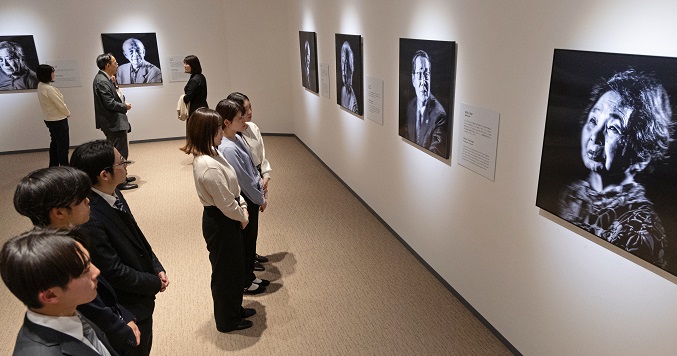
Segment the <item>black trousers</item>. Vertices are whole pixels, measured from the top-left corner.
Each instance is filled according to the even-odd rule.
[[[153,336],[152,331],[153,320],[152,315],[144,320],[137,320],[136,323],[138,327],[141,334],[140,337],[140,344],[134,349],[127,351],[126,356],[146,356],[150,355],[152,344],[152,340]]]
[[[259,209],[260,207],[247,198],[246,195],[242,194],[247,204],[247,208],[249,216],[249,221],[247,226],[242,231],[244,247],[244,262],[245,266],[244,277],[244,284],[245,288],[250,286],[252,281],[256,278],[254,271],[257,238],[258,236]]]
[[[214,307],[214,313],[217,329],[221,331],[231,330],[242,321],[241,314],[241,307],[243,299],[243,272],[244,268],[243,253],[243,247],[240,222],[226,217],[216,206],[205,206],[203,212],[202,229],[209,253],[209,257],[212,268],[211,283],[211,288]]]
[[[112,131],[114,132],[103,131],[107,139],[120,153],[124,158],[129,158],[128,144],[127,137],[127,131]]]
[[[49,166],[68,166],[69,135],[69,130],[68,119],[66,118],[56,121],[44,121],[50,133],[51,143],[50,141],[49,156]]]

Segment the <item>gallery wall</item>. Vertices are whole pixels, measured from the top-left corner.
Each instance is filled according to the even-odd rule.
[[[668,355],[677,351],[677,286],[677,278],[535,207],[553,53],[555,48],[677,57],[677,43],[673,39],[677,24],[674,20],[677,4],[673,1],[557,1],[519,0],[515,1],[423,0],[418,2],[297,0],[288,35],[292,74],[294,133],[307,145],[381,217],[395,232],[519,351],[527,355],[560,354]],[[398,136],[398,84],[399,38],[456,41],[458,49],[453,134],[450,160],[441,159]],[[364,75],[384,80],[384,125],[354,115],[336,105],[334,33],[363,35]],[[460,104],[468,104],[500,112],[500,120],[495,181],[489,180],[459,165]],[[298,30],[317,32],[318,62],[329,64],[331,98],[315,94],[302,88],[298,46]]]
[[[285,31],[288,26],[288,7],[282,2],[227,0],[206,0],[191,2],[189,6],[183,1],[135,1],[123,0],[115,2],[76,0],[52,1],[26,0],[3,0],[0,11],[0,35],[33,35],[41,64],[59,60],[75,60],[80,72],[80,87],[60,89],[72,114],[69,121],[72,146],[104,136],[94,127],[92,81],[98,70],[95,63],[96,56],[103,52],[100,33],[156,32],[164,83],[159,85],[134,86],[121,88],[132,106],[128,115],[133,130],[128,137],[131,141],[185,136],[185,124],[176,119],[176,102],[186,82],[169,82],[169,57],[193,54],[199,56],[208,84],[208,102],[212,108],[232,91],[241,91],[249,95],[254,105],[254,119],[264,133],[291,133],[293,129],[290,101],[291,76],[288,57],[275,55],[287,51]],[[0,106],[2,113],[0,124],[0,152],[47,148],[49,144],[49,134],[45,126],[35,90],[0,92]]]

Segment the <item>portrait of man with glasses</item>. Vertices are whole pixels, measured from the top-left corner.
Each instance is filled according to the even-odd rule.
[[[451,100],[449,83],[453,83],[451,72],[443,68],[433,73],[433,61],[428,49],[412,49],[412,44],[416,45],[417,40],[405,40],[414,42],[405,42],[403,47],[401,41],[400,108],[400,135],[406,139],[444,158],[449,158],[449,153],[451,124],[445,109]],[[432,89],[443,88],[446,87],[446,93],[441,93],[444,100],[440,100],[432,93]],[[440,58],[453,57],[453,49]],[[438,75],[440,80],[436,78],[437,85],[433,85],[433,74]],[[439,41],[421,41],[434,43]],[[454,42],[441,42],[445,44]],[[401,52],[407,52],[407,55]],[[406,60],[403,55],[407,56]]]

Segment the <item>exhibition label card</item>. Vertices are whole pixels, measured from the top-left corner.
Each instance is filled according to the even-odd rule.
[[[367,108],[366,115],[367,119],[375,122],[383,126],[383,102],[384,82],[382,79],[366,76],[367,94]]]
[[[54,68],[54,80],[53,85],[58,88],[81,87],[80,78],[80,74],[77,61],[73,60],[54,60],[49,62]]]
[[[320,89],[321,95],[327,98],[330,98],[330,85],[329,68],[329,64],[324,63],[320,63]]]
[[[461,140],[457,141],[460,146],[461,155],[458,161],[461,165],[493,181],[495,180],[495,172],[499,121],[500,113],[484,108],[476,107],[462,103],[460,108],[463,115]]]
[[[170,65],[169,82],[187,82],[190,78],[190,73],[185,73],[184,66],[183,62],[184,56],[169,56],[168,59]]]

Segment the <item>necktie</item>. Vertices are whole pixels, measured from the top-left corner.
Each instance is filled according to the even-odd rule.
[[[91,343],[99,354],[103,356],[110,356],[110,354],[106,348],[97,336],[95,332],[89,324],[85,321],[81,319],[81,321],[83,328],[83,334],[87,340]]]
[[[116,209],[123,212],[127,213],[127,211],[118,196],[115,197],[114,208]]]
[[[421,140],[422,132],[421,134],[422,119],[422,115],[421,111],[417,110],[416,130],[416,138],[417,142],[420,142]]]

